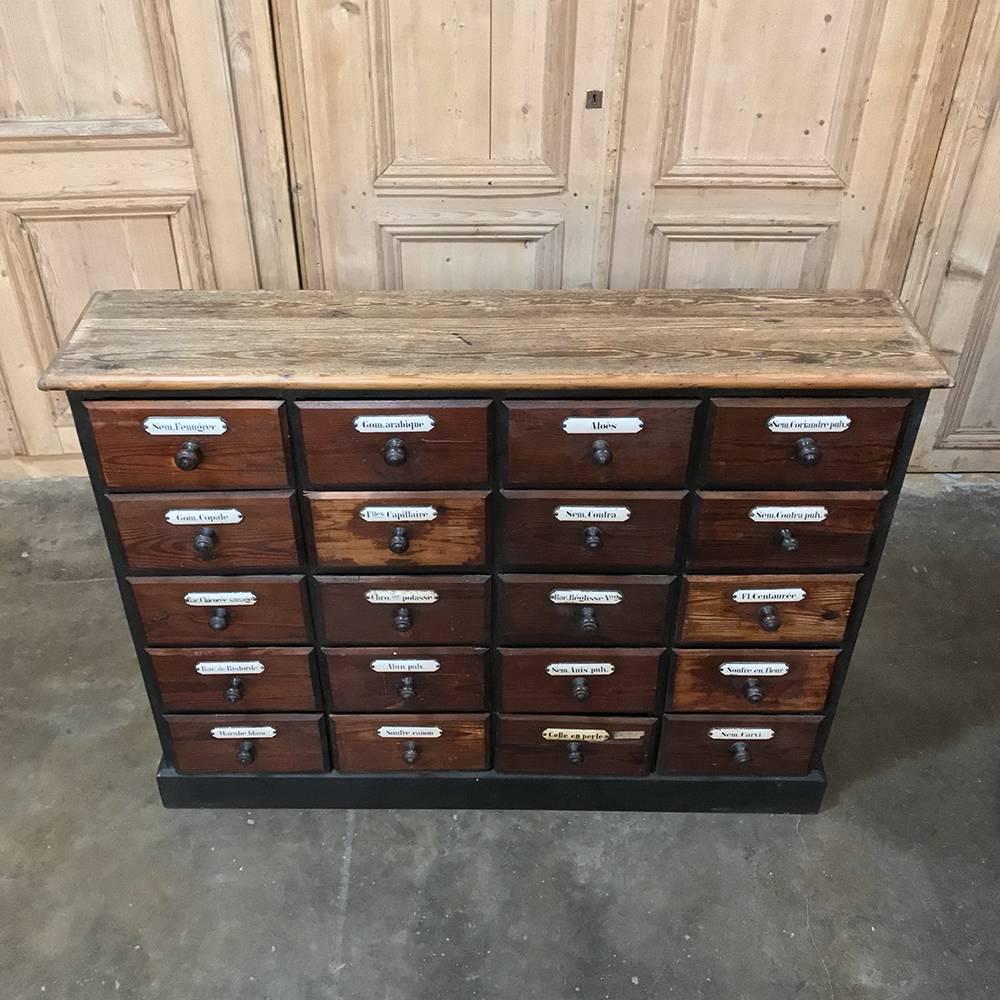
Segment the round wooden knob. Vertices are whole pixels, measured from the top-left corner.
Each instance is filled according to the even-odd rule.
[[[218,541],[218,537],[215,531],[209,527],[204,527],[199,530],[194,539],[192,544],[194,550],[199,557],[205,560],[212,560],[215,556],[215,548]]]
[[[603,466],[611,463],[613,458],[609,443],[603,439],[598,439],[592,442],[592,458],[595,464]]]
[[[775,632],[779,630],[781,625],[780,619],[772,605],[767,604],[761,607],[759,613],[759,619],[760,627],[766,632]]]
[[[782,551],[788,553],[794,553],[798,551],[800,547],[800,543],[789,528],[781,528],[778,533],[779,544]]]
[[[751,756],[747,747],[746,742],[739,741],[732,744],[731,751],[737,763],[744,765],[750,764]]]
[[[572,764],[580,764],[584,762],[583,743],[576,741],[569,741],[566,746],[567,752],[567,759]]]
[[[581,701],[587,700],[591,696],[591,691],[589,685],[584,677],[577,677],[572,679],[571,690],[573,696],[576,700]]]
[[[409,548],[410,543],[406,529],[400,526],[396,526],[392,532],[388,544],[388,548],[395,554],[404,554]]]
[[[595,609],[589,606],[584,606],[579,609],[579,626],[582,631],[591,632],[598,630],[599,623]]]
[[[245,686],[243,681],[238,677],[231,677],[227,687],[224,692],[224,698],[231,703],[236,703],[240,701],[244,694]]]
[[[395,610],[392,624],[395,630],[399,632],[405,632],[410,630],[413,625],[413,619],[411,611],[405,606],[401,606]]]
[[[413,699],[416,695],[414,680],[413,676],[405,675],[400,678],[398,691],[400,699],[406,701]]]
[[[764,691],[757,678],[752,677],[747,680],[744,690],[744,696],[746,700],[752,704],[760,704],[764,699]]]
[[[419,748],[416,741],[410,740],[404,743],[401,756],[403,760],[406,764],[411,765],[417,761],[419,754]]]
[[[819,444],[812,437],[801,437],[795,443],[795,457],[798,462],[805,466],[814,466],[820,463],[822,455]]]
[[[596,526],[587,526],[583,532],[583,541],[585,548],[591,551],[599,550],[602,546],[603,542],[601,530]]]
[[[403,465],[407,459],[407,451],[405,443],[402,439],[393,437],[389,439],[385,444],[383,448],[383,458],[386,464],[392,466],[397,467]]]
[[[210,628],[215,631],[222,631],[228,628],[231,623],[229,612],[225,607],[219,607],[213,609],[208,622]]]
[[[248,766],[254,762],[256,755],[254,743],[250,740],[241,742],[238,746],[236,756],[239,763],[244,766]]]
[[[192,441],[183,442],[174,457],[175,464],[181,471],[193,471],[199,466],[203,458],[202,450],[198,442]]]

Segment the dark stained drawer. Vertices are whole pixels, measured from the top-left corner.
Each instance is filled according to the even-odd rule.
[[[749,649],[676,649],[670,708],[675,711],[757,712],[817,712],[822,710],[839,653],[836,649],[829,650]]]
[[[749,715],[670,715],[664,718],[657,769],[661,773],[692,774],[731,774],[800,775],[808,772],[818,726],[822,720],[818,715],[785,716]]]
[[[685,484],[696,401],[678,400],[564,401],[511,401],[504,403],[507,417],[507,484],[521,486],[627,486],[676,487]]]
[[[334,748],[334,765],[337,770],[352,772],[424,771],[456,771],[485,770],[489,765],[489,717],[485,714],[446,714],[336,715],[330,716],[331,736]]]
[[[530,649],[501,648],[500,653],[501,710],[505,712],[522,712],[591,713],[600,712],[631,713],[651,715],[655,712],[663,648],[634,649],[552,648]]]
[[[685,493],[681,491],[620,492],[616,491],[525,491],[503,490],[502,560],[507,566],[574,569],[653,568],[662,570],[673,564]]]
[[[185,569],[195,571],[222,569],[295,569],[299,563],[293,493],[286,491],[268,492],[216,492],[172,494],[115,494],[109,496],[128,566],[133,569]]]
[[[307,612],[303,576],[243,576],[133,577],[128,580],[135,598],[149,646],[253,643],[301,644],[308,641]]]
[[[238,712],[314,710],[318,705],[311,666],[312,648],[306,647],[207,647],[203,648],[147,649],[166,711]]]
[[[496,771],[510,773],[641,776],[650,773],[658,724],[656,719],[624,716],[531,716],[501,715],[496,740]]]
[[[481,711],[486,707],[486,649],[474,647],[366,647],[362,648],[325,648],[324,653],[332,710],[340,712],[424,711],[455,712]]]
[[[507,644],[587,645],[658,644],[665,640],[669,594],[674,577],[646,575],[602,576],[522,574],[502,574],[498,577],[500,610],[497,626],[500,642]]]
[[[422,485],[445,486],[475,486],[488,482],[490,450],[489,399],[465,400],[422,400],[322,401],[297,403],[307,480],[313,486],[365,486],[391,488]]]
[[[882,484],[888,479],[909,400],[903,399],[786,398],[780,399],[712,399],[711,425],[706,481],[713,484],[750,485],[782,484],[812,486],[847,484]]]
[[[283,405],[279,400],[196,400],[188,401],[90,401],[86,404],[105,483],[111,488],[195,490],[217,488],[264,488],[289,485],[286,447],[287,434]]]
[[[681,644],[748,644],[773,645],[794,644],[835,645],[842,640],[853,602],[859,574],[815,574],[763,575],[743,576],[690,576],[683,579],[677,640]]]
[[[321,631],[327,645],[389,645],[399,641],[411,645],[474,645],[489,642],[491,578],[485,575],[465,575],[373,576],[316,577],[322,622]]]
[[[196,715],[165,715],[171,736],[176,769],[184,773],[283,772],[313,773],[329,770],[321,714],[311,713],[254,715],[234,714]]]
[[[884,492],[699,492],[692,545],[688,558],[688,568],[738,569],[859,568],[865,565]]]
[[[305,494],[310,513],[312,546],[318,566],[334,568],[406,567],[411,566],[426,568],[473,567],[485,564],[487,551],[486,532],[487,491],[451,491],[444,492],[309,492]]]

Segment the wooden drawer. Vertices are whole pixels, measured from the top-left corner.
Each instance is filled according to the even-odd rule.
[[[498,577],[500,611],[497,626],[499,641],[506,644],[595,645],[639,644],[656,645],[665,640],[670,589],[674,577],[645,575],[605,576],[502,574]]]
[[[623,716],[531,716],[501,715],[496,742],[496,771],[510,773],[641,776],[649,773],[655,747],[657,719]]]
[[[688,568],[744,569],[769,568],[851,568],[865,565],[884,492],[842,492],[699,492],[692,545],[688,558]]]
[[[491,579],[485,575],[427,576],[368,576],[316,577],[322,621],[322,634],[327,644],[364,645],[388,645],[401,641],[409,645],[474,645],[489,642]]]
[[[311,665],[311,647],[206,647],[205,648],[147,649],[166,711],[241,712],[314,710],[318,706]]]
[[[133,577],[128,579],[141,617],[147,642],[151,645],[249,644],[274,643],[301,644],[309,641],[303,576],[239,576]]]
[[[312,486],[346,486],[401,487],[421,485],[450,486],[475,486],[488,482],[490,448],[489,400],[339,401],[297,402],[307,479]]]
[[[753,712],[819,712],[824,706],[839,650],[742,649],[677,649],[675,655],[670,707],[675,711]]]
[[[530,649],[503,648],[499,651],[501,695],[501,710],[505,712],[554,712],[559,713],[594,712],[634,713],[650,715],[655,713],[663,648],[634,649],[552,648]]]
[[[186,773],[272,772],[320,772],[328,769],[321,715],[317,713],[252,715],[236,714],[196,715],[165,715],[172,740],[176,770]]]
[[[293,569],[299,564],[293,492],[285,491],[275,492],[215,492],[172,494],[118,494],[109,496],[128,566],[133,569],[184,569],[198,571],[221,569]]]
[[[476,567],[486,563],[486,531],[487,491],[454,491],[449,492],[309,492],[305,494],[310,512],[312,545],[315,561],[319,566],[335,568],[400,567],[413,566],[425,568]]]
[[[507,483],[511,485],[568,486],[631,486],[670,487],[682,486],[686,479],[696,400],[623,400],[617,401],[516,401],[504,403],[507,419]]]
[[[456,771],[485,770],[489,765],[489,717],[485,714],[409,714],[377,715],[330,715],[331,736],[334,748],[334,764],[337,770],[359,772],[410,771]]]
[[[189,401],[91,401],[84,404],[88,412],[105,483],[111,488],[196,490],[210,488],[263,488],[289,485],[289,478],[285,447],[287,435],[283,406],[279,400],[195,400]],[[189,443],[197,446],[192,449],[183,447]]]
[[[728,774],[799,775],[808,773],[818,726],[822,720],[818,715],[778,716],[756,715],[681,715],[669,714],[664,719],[657,769],[659,773],[692,774]]]
[[[428,711],[449,712],[481,711],[486,707],[486,649],[474,647],[366,647],[364,648],[324,648],[331,707],[338,712]]]
[[[854,598],[858,574],[792,575],[756,575],[750,576],[685,576],[682,590],[677,641],[684,644],[704,644],[708,643],[777,645],[790,644],[835,645],[842,640]]]
[[[710,420],[711,431],[706,480],[713,484],[750,485],[782,484],[814,486],[845,484],[882,484],[888,479],[909,400],[903,399],[783,399],[713,399]],[[830,425],[847,428],[834,431]]]
[[[503,490],[502,560],[507,566],[579,569],[648,568],[661,570],[673,565],[685,492],[549,491],[523,491]]]

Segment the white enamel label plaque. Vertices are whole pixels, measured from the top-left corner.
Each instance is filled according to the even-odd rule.
[[[546,666],[546,673],[551,676],[605,676],[613,674],[616,670],[611,662],[564,662],[562,663],[551,663]]]
[[[435,428],[435,419],[429,415],[421,414],[401,414],[397,415],[382,415],[360,416],[354,418],[353,423],[354,429],[360,433],[392,433],[415,432],[429,432]]]
[[[215,436],[224,434],[227,430],[227,422],[220,417],[208,417],[148,416],[143,422],[143,427],[146,433],[155,436],[178,436],[182,435],[203,436]]]
[[[441,728],[436,726],[388,726],[380,726],[377,731],[379,737],[384,738],[408,739],[437,738],[443,734]]]
[[[360,518],[367,522],[423,522],[436,520],[439,511],[434,506],[365,506],[360,511]]]
[[[210,733],[214,739],[246,739],[273,738],[278,734],[273,726],[223,726],[213,728]]]
[[[553,604],[605,605],[616,605],[622,601],[623,597],[621,591],[611,590],[556,589],[550,592],[549,599]]]
[[[237,509],[172,509],[165,512],[164,517],[167,523],[174,525],[202,525],[235,524],[242,522],[244,515]]]
[[[542,738],[547,741],[605,742],[611,737],[607,730],[600,729],[547,728],[542,731]]]
[[[744,727],[722,727],[709,729],[709,737],[714,740],[768,740],[774,737],[774,730],[770,728]]]
[[[416,590],[387,589],[383,590],[367,590],[364,596],[368,602],[374,604],[428,604],[435,603],[438,599],[438,593],[433,590]]]
[[[732,599],[738,603],[766,603],[799,602],[805,599],[806,591],[800,587],[783,588],[737,589],[732,594]]]
[[[828,509],[823,506],[754,506],[749,512],[749,519],[758,523],[819,523],[825,521],[828,515]]]
[[[559,506],[554,509],[554,516],[557,521],[616,522],[628,521],[632,513],[628,507],[620,506]]]
[[[773,415],[768,419],[767,427],[770,431],[778,433],[829,433],[846,431],[851,425],[851,418],[842,414],[833,415]]]
[[[755,677],[766,676],[785,676],[789,671],[789,664],[782,662],[725,662],[720,665],[719,670],[722,675],[729,676],[751,676]]]
[[[252,592],[191,592],[186,594],[184,599],[186,604],[193,607],[207,607],[251,606],[257,603],[257,596]]]
[[[195,664],[195,669],[198,674],[207,676],[214,675],[251,675],[264,673],[265,667],[261,661],[251,660],[240,661],[235,659],[230,661],[202,661]]]
[[[634,434],[640,432],[644,426],[642,419],[637,417],[568,417],[563,420],[562,427],[566,434]]]
[[[435,672],[440,669],[440,662],[435,659],[389,658],[373,659],[370,664],[371,670],[381,673],[426,673]]]

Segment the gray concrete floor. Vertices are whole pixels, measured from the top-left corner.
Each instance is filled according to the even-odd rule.
[[[826,759],[832,782],[825,810],[816,817],[551,813],[418,812],[164,811],[151,779],[158,752],[88,487],[78,480],[0,484],[0,713],[0,1000],[117,997],[169,1000],[522,1000],[908,998],[980,998],[1000,992],[997,907],[1000,864],[997,817],[1000,704],[1000,489],[926,478],[905,494]]]

